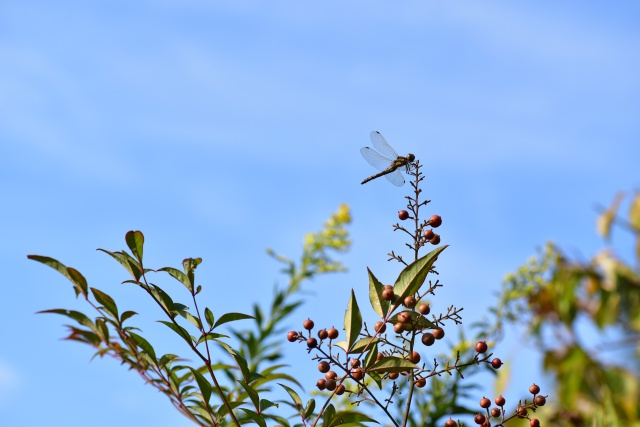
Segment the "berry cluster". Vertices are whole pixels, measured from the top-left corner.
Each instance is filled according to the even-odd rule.
[[[529,410],[535,412],[538,408],[546,404],[546,396],[540,395],[540,387],[535,384],[529,387],[529,391],[533,396],[532,401],[528,403],[519,401],[517,406],[512,415],[507,417],[504,407],[506,403],[506,399],[501,395],[494,399],[495,406],[491,409],[491,400],[485,397],[482,398],[479,403],[480,407],[484,409],[486,413],[479,413],[475,415],[474,422],[482,427],[492,427],[490,419],[499,419],[498,424],[494,427],[503,427],[507,421],[515,418],[524,419],[529,419],[529,427],[540,427],[540,421],[536,418],[529,418]],[[445,427],[455,427],[459,425],[457,422],[450,418],[445,423]],[[476,346],[476,350],[479,345],[484,342],[479,342]]]

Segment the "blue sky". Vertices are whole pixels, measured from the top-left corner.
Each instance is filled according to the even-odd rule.
[[[52,256],[84,273],[91,285],[111,294],[125,307],[150,307],[136,290],[119,285],[124,276],[113,262],[95,248],[122,249],[124,232],[140,228],[146,235],[148,259],[155,266],[178,265],[184,257],[201,256],[205,261],[198,271],[215,309],[246,311],[254,301],[268,301],[280,268],[263,253],[266,246],[296,257],[305,232],[314,230],[343,202],[351,205],[353,248],[343,259],[350,272],[307,283],[311,295],[299,318],[313,317],[317,324],[340,324],[351,287],[366,301],[366,265],[385,281],[392,281],[399,267],[385,261],[387,251],[402,249],[402,241],[390,231],[407,191],[378,180],[361,187],[361,180],[375,171],[358,154],[372,130],[379,130],[401,154],[412,152],[428,167],[425,194],[432,202],[429,209],[443,217],[442,242],[451,245],[438,262],[444,287],[435,303],[464,305],[467,324],[482,317],[503,279],[548,239],[586,258],[601,246],[594,230],[595,204],[608,204],[616,191],[638,188],[640,151],[640,3],[627,1],[448,2],[272,2],[169,0],[161,1],[43,1],[0,3],[0,223],[4,305],[0,315],[0,414],[6,426],[190,426],[164,398],[110,360],[90,360],[90,349],[58,340],[64,333],[62,318],[33,314],[40,309],[77,306],[63,277],[26,259],[30,252]],[[293,371],[315,383],[314,365],[302,351],[289,359]],[[144,329],[162,347],[171,344],[151,313]],[[501,356],[527,359],[518,342],[505,343]],[[510,390],[515,394],[537,379],[534,373],[516,378]]]

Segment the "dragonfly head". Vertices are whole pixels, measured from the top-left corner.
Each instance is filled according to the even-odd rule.
[[[414,162],[415,158],[415,155],[410,153],[410,154],[407,155],[407,158],[410,163]]]

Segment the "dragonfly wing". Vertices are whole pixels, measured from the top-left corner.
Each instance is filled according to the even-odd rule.
[[[370,135],[371,140],[374,146],[379,152],[381,154],[394,160],[399,157],[395,150],[390,146],[382,135],[377,131],[372,131]]]
[[[382,171],[388,168],[392,164],[394,159],[390,159],[384,156],[372,149],[368,147],[363,147],[360,151],[364,159],[372,166],[378,170]]]
[[[388,181],[389,181],[393,184],[399,187],[404,185],[405,181],[404,177],[400,171],[400,169],[396,169],[395,171],[385,175]]]

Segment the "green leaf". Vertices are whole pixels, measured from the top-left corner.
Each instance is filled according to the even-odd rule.
[[[261,399],[260,402],[260,412],[264,412],[266,410],[271,407],[279,407],[279,405],[278,404],[266,399]]]
[[[209,402],[211,395],[212,391],[212,387],[210,383],[206,380],[202,374],[195,369],[189,367],[189,368],[193,375],[195,379],[202,394],[203,401],[208,408],[209,406]]]
[[[398,296],[398,300],[393,306],[392,310],[400,304],[407,296],[412,295],[419,291],[433,265],[442,251],[448,247],[448,245],[439,247],[407,266],[400,274],[394,286],[394,293]]]
[[[379,338],[362,338],[355,343],[351,348],[350,353],[358,354],[370,350],[379,342]]]
[[[49,310],[45,310],[37,312],[37,314],[50,313],[63,315],[68,317],[76,321],[80,324],[88,327],[95,330],[95,326],[92,320],[84,314],[80,312],[72,310],[62,309],[51,309]]]
[[[332,421],[324,427],[345,426],[351,424],[360,424],[366,422],[378,423],[377,421],[364,414],[353,411],[343,411],[336,413]]]
[[[382,298],[382,294],[384,287],[377,279],[373,274],[369,268],[367,268],[369,279],[369,294],[371,305],[375,312],[382,318],[384,318],[389,308],[389,302]]]
[[[381,360],[368,368],[367,369],[368,372],[388,373],[397,372],[404,372],[418,368],[417,365],[404,359],[396,357],[386,357]]]
[[[174,354],[164,354],[158,361],[157,365],[159,368],[163,368],[166,364],[171,362],[174,360],[179,359],[179,356],[178,356]]]
[[[124,311],[120,317],[120,322],[123,323],[124,323],[124,321],[133,316],[139,314],[133,311]]]
[[[198,340],[196,345],[198,345],[205,341],[210,340],[216,340],[220,338],[231,338],[227,335],[221,334],[211,332],[211,333],[202,334],[200,338]]]
[[[170,313],[172,318],[179,313],[181,307],[177,307],[170,296],[162,289],[154,284],[150,284],[149,291],[154,297],[157,302],[169,313]]]
[[[348,347],[351,348],[357,339],[362,328],[362,316],[357,303],[353,288],[351,291],[351,295],[346,312],[345,311],[344,328],[345,328]]]
[[[243,381],[237,380],[237,381],[245,391],[249,397],[253,404],[256,409],[259,409],[260,401],[259,396],[257,391],[255,390],[248,384]]]
[[[303,418],[305,419],[309,419],[311,415],[312,415],[316,405],[315,401],[312,397],[307,403],[303,412]]]
[[[336,412],[335,408],[333,404],[329,404],[325,410],[323,416],[324,422],[322,427],[327,426],[333,421],[336,414]]]
[[[166,272],[184,285],[188,289],[190,293],[193,293],[193,286],[189,280],[186,274],[181,271],[171,267],[163,267],[156,271],[162,271]]]
[[[247,383],[251,383],[251,373],[247,363],[246,359],[237,352],[234,350],[231,354],[240,369],[244,379]]]
[[[90,288],[97,302],[101,304],[106,311],[110,314],[117,320],[118,318],[118,310],[115,301],[107,294],[95,288]]]
[[[264,418],[255,412],[246,408],[239,408],[243,411],[257,424],[261,427],[267,427],[266,420],[265,422]]]
[[[78,271],[72,268],[69,268],[55,259],[48,257],[36,255],[28,255],[27,258],[39,262],[52,268],[59,272],[74,284],[74,289],[76,297],[81,294],[86,297],[88,294],[88,288],[86,280]]]
[[[214,325],[214,329],[223,324],[234,321],[248,319],[254,319],[254,317],[246,314],[238,313],[225,313],[216,321]]]
[[[143,233],[139,231],[128,231],[125,236],[125,240],[129,248],[136,259],[142,264],[144,238]]]
[[[185,341],[190,342],[194,342],[195,340],[189,333],[186,329],[180,326],[168,321],[158,321],[158,322],[163,324],[170,328],[171,329],[184,339]]]
[[[382,381],[382,378],[378,373],[371,371],[372,372],[367,372],[367,373],[370,377],[378,386],[381,391],[383,387]]]
[[[138,347],[140,347],[155,363],[156,357],[155,351],[151,344],[145,339],[139,335],[129,331],[129,334],[133,339]]]
[[[213,327],[214,321],[214,316],[210,309],[207,306],[205,309],[205,318],[210,329],[214,328]]]
[[[84,297],[88,295],[88,285],[86,280],[84,276],[78,271],[71,267],[67,267],[68,274],[72,281],[76,286],[76,296],[81,293]]]
[[[364,360],[363,367],[366,368],[376,363],[376,361],[378,354],[378,346],[374,345],[367,354]]]
[[[128,253],[120,251],[116,252],[113,252],[102,249],[97,249],[109,255],[121,264],[134,278],[136,283],[138,283],[142,275],[142,268],[140,264],[132,257]]]
[[[284,384],[278,383],[279,385],[285,389],[292,399],[293,402],[295,406],[298,410],[301,416],[304,416],[302,401],[297,393],[292,389]]]

